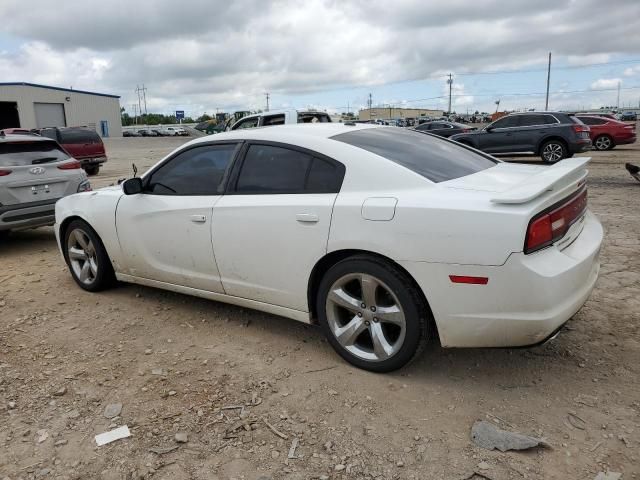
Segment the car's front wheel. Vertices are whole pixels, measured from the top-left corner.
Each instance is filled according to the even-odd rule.
[[[88,291],[95,292],[103,290],[109,287],[114,283],[115,277],[111,263],[103,243],[93,229],[85,222],[81,220],[73,220],[65,230],[63,244],[65,257],[73,278],[80,287]]]
[[[606,135],[600,135],[595,139],[593,144],[596,149],[600,151],[609,150],[613,148],[614,144],[613,140],[610,136]]]
[[[542,145],[540,153],[542,160],[548,163],[555,163],[560,160],[567,157],[567,149],[565,145],[561,141],[555,140],[550,140]]]
[[[406,274],[393,265],[374,257],[358,256],[342,260],[328,270],[321,282],[317,299],[317,309],[319,322],[329,342],[339,355],[357,367],[376,372],[388,372],[403,367],[418,355],[425,346],[429,337],[430,313],[420,293]]]

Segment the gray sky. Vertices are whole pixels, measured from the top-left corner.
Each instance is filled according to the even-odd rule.
[[[505,97],[509,93],[538,93],[544,91],[546,54],[552,50],[554,57],[553,87],[555,108],[612,102],[618,82],[622,84],[623,102],[638,103],[640,92],[640,59],[640,0],[631,0],[441,1],[263,1],[125,1],[117,0],[56,2],[45,1],[3,0],[0,5],[3,30],[0,34],[0,77],[5,81],[26,81],[119,94],[125,107],[134,102],[136,84],[145,84],[152,111],[187,110],[188,115],[219,109],[264,108],[264,92],[271,92],[273,106],[315,106],[338,110],[364,105],[367,92],[373,92],[375,102],[415,106],[443,106],[447,101],[436,97],[447,93],[443,74],[454,72],[454,108],[490,109],[498,95],[506,107],[540,106],[540,95]],[[521,74],[467,75],[463,73],[516,69],[533,70]]]

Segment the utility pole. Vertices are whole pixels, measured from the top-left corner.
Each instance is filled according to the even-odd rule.
[[[131,105],[131,106],[134,112],[134,122],[137,126],[138,123],[137,114],[137,105],[135,103]]]
[[[545,111],[548,111],[549,105],[549,98],[550,78],[551,58],[552,55],[550,51],[548,57],[548,70],[547,75],[546,94]]]
[[[616,110],[619,110],[620,100],[620,89],[621,85],[620,81],[618,81],[617,90],[617,95]]]
[[[451,112],[452,104],[452,83],[453,85],[452,73],[448,74],[447,84],[449,85],[449,95],[448,112],[447,110],[448,116]]]
[[[266,98],[266,110],[268,113],[269,109],[269,101],[270,95],[267,91],[265,94]]]
[[[138,110],[142,115],[141,98],[141,94],[140,96],[141,91],[140,87],[137,85],[135,90],[137,94],[138,100]]]
[[[144,112],[146,116],[148,112],[147,111],[146,94],[146,90],[147,90],[144,84],[143,83],[142,89],[140,90],[142,90],[144,105]]]
[[[371,115],[372,103],[372,95],[373,94],[369,93],[368,98],[368,109],[371,111],[369,112]]]

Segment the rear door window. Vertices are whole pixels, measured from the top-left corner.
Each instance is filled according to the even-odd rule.
[[[520,121],[520,126],[540,126],[545,124],[545,116],[540,114],[532,114],[528,115],[522,115]]]
[[[242,120],[236,125],[231,129],[235,130],[238,129],[253,128],[258,126],[259,118],[260,117],[251,117],[253,118],[249,118]]]
[[[494,122],[491,126],[493,128],[510,128],[519,126],[520,122],[520,116],[516,115],[511,115],[502,118]]]
[[[67,130],[60,130],[60,140],[62,144],[81,144],[98,143],[102,143],[102,142],[99,136],[96,132],[90,130],[80,129],[71,129]]]
[[[66,160],[70,157],[59,147],[57,143],[49,141],[35,141],[33,142],[0,142],[0,167],[4,167],[34,165]]]
[[[241,194],[284,194],[319,193],[337,193],[340,189],[345,173],[344,165],[331,160],[317,157],[311,152],[305,152],[279,146],[256,144],[251,144],[247,151],[236,183],[235,192]]]
[[[283,114],[280,114],[276,115],[268,115],[263,117],[262,124],[264,126],[270,126],[281,125],[285,124],[285,115]]]
[[[413,171],[434,182],[441,182],[469,175],[486,169],[495,166],[498,161],[474,152],[454,142],[429,135],[423,135],[417,132],[394,128],[370,128],[341,134],[331,137],[334,140],[352,145],[378,155]]]
[[[330,123],[331,121],[330,117],[327,113],[319,112],[299,112],[298,115],[298,123]]]

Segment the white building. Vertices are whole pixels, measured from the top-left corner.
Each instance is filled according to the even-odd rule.
[[[29,129],[47,127],[85,126],[93,129],[103,137],[115,136],[122,136],[119,96],[27,83],[0,83],[0,129],[17,127]]]

